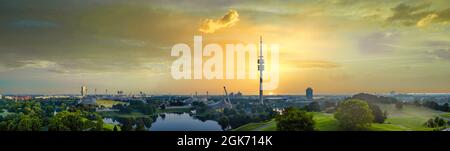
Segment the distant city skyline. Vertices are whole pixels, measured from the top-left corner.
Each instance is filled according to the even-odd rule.
[[[307,87],[312,87],[315,94],[349,94],[362,92],[379,93],[387,93],[394,91],[401,93],[450,93],[450,0],[413,0],[405,2],[401,0],[355,1],[344,0],[322,1],[311,0],[299,1],[290,0],[284,1],[206,1],[202,0],[182,1],[165,0],[143,1],[98,0],[94,1],[77,1],[73,0],[41,1],[15,0],[0,2],[0,90],[0,94],[79,94],[81,86],[86,85],[90,89],[88,94],[92,94],[95,87],[102,94],[106,88],[111,94],[120,90],[133,93],[144,92],[150,94],[189,94],[209,91],[210,95],[221,94],[224,85],[230,93],[239,91],[247,95],[258,95],[259,80],[174,80],[170,75],[170,65],[176,58],[170,55],[172,45],[179,43],[192,44],[194,35],[202,35],[205,43],[216,43],[222,46],[227,43],[258,43],[261,34],[266,42],[280,44],[280,79],[278,89],[271,91],[264,91],[264,95],[290,94],[303,95]]]

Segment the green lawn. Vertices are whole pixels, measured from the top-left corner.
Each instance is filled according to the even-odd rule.
[[[434,110],[424,107],[419,107],[412,105],[406,105],[402,108],[404,109],[399,110],[395,108],[395,105],[391,104],[379,104],[380,108],[384,111],[385,109],[388,113],[388,118],[385,123],[398,126],[407,130],[421,131],[432,130],[432,128],[428,128],[424,126],[424,124],[428,119],[433,118],[442,114],[445,113],[440,111]]]
[[[276,130],[276,124],[275,120],[273,120],[269,121],[256,123],[252,123],[246,124],[235,129],[232,130],[235,131],[251,131],[266,130],[270,131],[271,128],[273,128],[273,130]]]
[[[313,114],[314,116],[313,118],[315,122],[315,126],[316,130],[321,131],[334,131],[338,130],[338,124],[336,119],[334,119],[334,115],[333,114],[329,114],[325,113],[314,112]]]
[[[450,117],[450,113],[438,111],[423,107],[418,107],[411,105],[406,105],[400,110],[396,109],[394,105],[379,104],[380,108],[384,111],[385,109],[388,113],[388,118],[384,124],[373,123],[367,130],[372,131],[429,131],[434,129],[425,127],[424,124],[428,119],[438,116],[446,117]],[[338,122],[334,118],[333,114],[322,113],[318,112],[313,112],[314,117],[315,125],[316,130],[321,131],[339,131]],[[250,123],[242,126],[233,130],[237,131],[276,131],[276,120],[272,120],[267,122],[254,123]]]
[[[337,121],[334,119],[333,114],[320,113],[316,112],[311,114],[315,115],[314,116],[313,120],[314,119],[316,123],[316,129],[322,131],[331,131],[338,130]],[[246,124],[233,130],[234,131],[276,131],[276,122],[275,120],[271,120],[269,121],[256,123],[252,123]]]
[[[446,114],[442,114],[439,116],[446,118],[450,118],[450,113],[444,113]]]
[[[103,128],[106,129],[111,130],[109,131],[113,131],[114,130],[114,126],[116,125],[112,124],[103,124]],[[117,128],[119,132],[120,130],[120,126],[117,125]]]
[[[321,113],[313,113],[314,115],[314,119],[316,123],[315,128],[316,126],[316,130],[321,131],[339,131],[338,121],[335,119],[333,114]],[[382,124],[374,123],[367,129],[370,131],[402,131],[407,130],[402,126],[390,124]]]
[[[405,131],[410,130],[400,125],[386,124],[372,123],[368,130],[373,131]]]
[[[276,126],[276,122],[277,121],[273,120],[271,122],[266,125],[266,126],[261,128],[260,130],[263,131],[276,131],[277,130]]]
[[[144,114],[139,112],[123,113],[116,112],[110,111],[112,112],[101,112],[101,115],[104,117],[115,117],[130,118],[143,117],[147,117],[150,115],[146,115]]]
[[[100,106],[104,106],[105,107],[110,108],[114,105],[119,104],[127,104],[127,103],[119,101],[107,100],[96,100],[96,104]]]

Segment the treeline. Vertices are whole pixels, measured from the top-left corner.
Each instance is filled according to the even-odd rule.
[[[120,131],[145,131],[149,128],[150,128],[154,120],[155,121],[156,121],[157,115],[152,115],[154,116],[146,117],[122,117],[114,118],[120,123],[119,128],[120,126]],[[118,131],[117,124],[113,130],[115,131]],[[164,114],[160,115],[163,116],[164,116]]]
[[[197,112],[195,117],[201,120],[213,120],[218,121],[219,125],[223,128],[221,129],[226,130],[230,128],[236,128],[243,125],[253,122],[259,122],[269,120],[273,118],[276,114],[271,107],[263,105],[249,105],[248,103],[240,102],[233,100],[237,104],[233,104],[233,108],[225,108],[219,111],[209,108],[205,103],[201,102],[192,102],[193,109]]]
[[[112,106],[113,109],[118,109],[120,113],[124,113],[139,112],[147,115],[151,115],[155,113],[156,113],[157,107],[158,106],[157,104],[149,103],[145,103],[141,101],[131,101],[130,100],[129,105],[119,104],[117,104]]]
[[[388,104],[392,104],[400,102],[400,101],[395,98],[391,97],[379,96],[366,93],[360,93],[355,95],[354,95],[349,99],[357,99],[364,100],[371,103],[379,103]]]
[[[450,108],[448,103],[443,103],[445,104],[440,105],[437,103],[433,101],[426,101],[422,103],[421,103],[418,101],[414,101],[414,104],[417,106],[422,106],[427,107],[432,109],[446,112],[450,112]]]
[[[90,106],[82,106],[71,104],[75,102],[57,101],[8,101],[4,101],[0,103],[0,110],[6,110],[11,113],[5,116],[0,116],[0,131],[76,131],[101,131],[105,130],[103,127],[103,118],[98,114],[94,112],[90,112]]]
[[[370,103],[378,103],[391,104],[395,104],[397,109],[401,109],[402,108],[404,104],[413,104],[417,106],[422,106],[427,107],[432,109],[446,112],[450,112],[450,110],[449,103],[445,103],[441,105],[440,105],[434,101],[429,100],[427,101],[422,102],[417,100],[412,103],[404,103],[400,101],[395,98],[382,96],[378,96],[365,93],[360,93],[350,97],[353,99],[359,99],[364,100]]]

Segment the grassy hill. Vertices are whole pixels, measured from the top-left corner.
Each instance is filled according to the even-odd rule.
[[[433,130],[430,128],[424,127],[424,123],[429,119],[440,115],[446,112],[444,112],[434,110],[424,107],[419,107],[412,105],[406,105],[402,108],[404,109],[399,110],[395,108],[395,105],[391,104],[379,104],[380,108],[384,111],[385,109],[388,113],[388,118],[385,123],[395,125],[403,128],[406,130],[420,130],[418,131],[425,130]]]
[[[440,116],[446,118],[450,118],[450,113],[443,113],[445,114],[441,114]]]
[[[427,120],[436,116],[447,117],[445,116],[450,116],[450,113],[447,113],[430,109],[423,107],[418,107],[411,105],[405,105],[403,109],[399,110],[395,108],[394,104],[379,104],[380,108],[384,111],[385,109],[388,113],[388,118],[384,124],[373,123],[368,129],[370,131],[428,131],[434,129],[425,127],[424,124]],[[314,117],[316,130],[321,131],[339,131],[338,122],[333,116],[333,114],[322,113],[318,112],[313,112]],[[263,122],[257,123],[251,123],[241,126],[233,130],[240,131],[276,131],[276,123],[275,119],[270,121]]]
[[[116,126],[118,131],[122,130],[121,129],[121,128],[118,124],[117,126],[113,124],[105,124],[104,123],[103,128],[108,130],[109,131],[113,131],[114,130],[114,126]]]
[[[252,123],[246,124],[235,129],[232,130],[235,131],[276,131],[276,122],[273,118],[272,120],[263,122],[256,123]]]

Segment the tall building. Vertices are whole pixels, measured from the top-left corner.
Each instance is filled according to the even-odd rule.
[[[306,90],[306,98],[309,100],[313,100],[313,89],[310,87],[309,86]]]
[[[125,93],[123,91],[119,90],[118,92],[117,90],[117,95],[123,95]]]
[[[88,91],[86,86],[82,86],[81,89],[81,96],[83,97],[87,96],[87,93]]]

